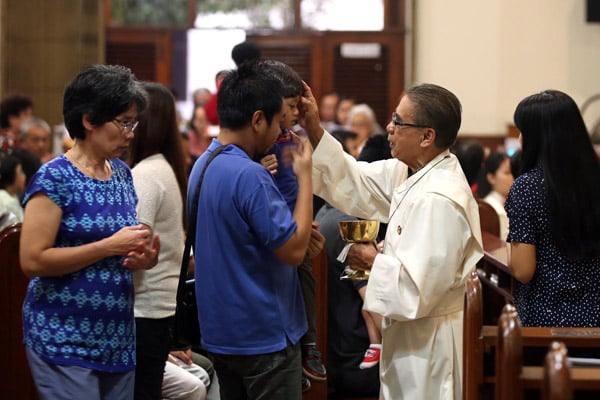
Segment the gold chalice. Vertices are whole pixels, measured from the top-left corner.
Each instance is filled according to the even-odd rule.
[[[375,240],[376,240],[379,230],[380,222],[377,220],[353,220],[349,221],[340,221],[339,226],[340,234],[343,240],[348,243],[371,243],[377,248]],[[341,280],[368,280],[371,271],[356,270],[349,266],[348,266],[340,277]]]

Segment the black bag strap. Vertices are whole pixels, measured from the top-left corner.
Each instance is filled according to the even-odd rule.
[[[176,301],[179,302],[183,300],[184,290],[190,258],[190,251],[193,246],[193,243],[195,239],[197,212],[200,192],[203,180],[208,166],[217,155],[224,150],[227,145],[221,145],[211,153],[206,162],[201,173],[196,191],[193,197],[192,207],[190,211],[190,218],[188,218],[189,223],[181,267],[181,271],[178,285]]]

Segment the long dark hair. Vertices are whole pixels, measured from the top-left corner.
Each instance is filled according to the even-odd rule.
[[[551,90],[529,96],[522,100],[517,107],[514,116],[515,125],[521,131],[523,143],[522,156],[522,172],[528,172],[538,164],[543,172],[545,188],[549,205],[551,231],[556,244],[568,255],[574,258],[600,256],[600,167],[579,109],[573,99],[563,92]]]
[[[133,167],[142,160],[154,154],[162,154],[171,166],[175,174],[184,205],[186,204],[187,177],[185,167],[185,160],[179,131],[177,125],[175,102],[174,98],[169,89],[159,83],[144,82],[143,87],[148,95],[148,108],[138,116],[139,123],[129,149],[128,164]],[[183,214],[184,226],[186,226],[185,212]]]

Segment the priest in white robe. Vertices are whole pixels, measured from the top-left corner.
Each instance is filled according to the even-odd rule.
[[[313,184],[315,193],[343,212],[365,219],[377,219],[388,224],[383,250],[379,252],[371,244],[354,244],[349,251],[347,261],[354,269],[371,269],[364,308],[384,316],[382,327],[383,343],[380,369],[381,383],[380,399],[409,400],[462,399],[462,343],[464,291],[465,280],[483,254],[478,207],[457,159],[448,149],[455,141],[461,122],[461,106],[456,96],[444,88],[429,83],[411,87],[402,98],[386,128],[393,159],[370,163],[358,162],[352,157],[344,153],[339,143],[320,127],[315,99],[307,85],[304,97],[302,123],[314,148],[313,159]]]

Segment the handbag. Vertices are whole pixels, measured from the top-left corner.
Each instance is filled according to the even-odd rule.
[[[189,223],[183,256],[176,298],[176,307],[174,321],[174,344],[175,348],[186,348],[192,346],[200,346],[201,342],[201,335],[195,289],[195,279],[186,279],[187,275],[190,257],[190,253],[195,239],[197,211],[201,187],[207,168],[210,163],[227,145],[222,145],[213,151],[207,160],[199,179],[198,186],[193,198],[192,206],[190,213]]]

